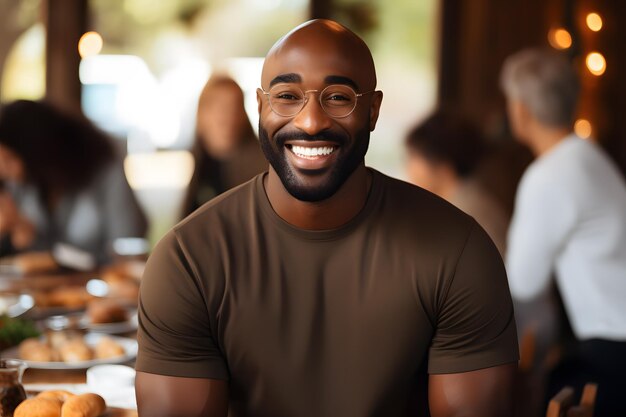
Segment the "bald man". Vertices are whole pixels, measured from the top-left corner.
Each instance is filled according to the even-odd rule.
[[[329,416],[346,417],[423,415],[429,407],[432,416],[510,416],[511,383],[518,357],[513,312],[504,269],[495,246],[472,219],[444,201],[419,188],[388,177],[363,165],[371,131],[375,129],[383,94],[376,90],[376,76],[372,57],[362,39],[333,21],[315,20],[300,25],[277,42],[267,55],[257,96],[260,116],[260,140],[270,171],[208,203],[179,224],[159,242],[149,260],[142,284],[140,299],[136,390],[140,416]],[[428,380],[427,396],[417,388],[422,380]]]

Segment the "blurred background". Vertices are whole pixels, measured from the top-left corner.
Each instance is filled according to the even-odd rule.
[[[5,103],[18,99],[46,99],[70,111],[81,112],[115,138],[126,154],[125,175],[150,219],[149,239],[152,244],[179,219],[179,207],[194,168],[190,150],[194,137],[196,108],[200,91],[212,73],[228,73],[244,90],[246,110],[255,130],[258,123],[254,90],[259,86],[263,56],[280,35],[309,18],[325,17],[337,20],[361,35],[371,47],[378,70],[379,87],[386,95],[366,163],[390,175],[405,179],[404,139],[408,130],[438,106],[453,107],[477,123],[490,140],[490,152],[477,171],[478,178],[510,213],[517,182],[531,156],[510,137],[498,77],[504,57],[526,46],[544,46],[566,51],[581,73],[584,91],[575,128],[580,137],[599,142],[626,172],[626,83],[626,56],[620,51],[626,40],[621,24],[626,18],[626,5],[619,1],[563,0],[419,0],[288,0],[175,0],[160,2],[145,0],[0,0],[0,102]]]

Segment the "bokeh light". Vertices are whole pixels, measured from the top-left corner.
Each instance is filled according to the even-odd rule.
[[[591,137],[592,133],[592,126],[591,124],[588,120],[584,119],[578,119],[575,123],[574,127],[574,131],[576,135],[584,139],[587,139]]]
[[[603,25],[603,21],[600,15],[596,13],[589,13],[586,17],[586,23],[589,29],[595,32],[597,32],[601,30]]]
[[[90,31],[83,34],[79,41],[78,46],[78,50],[80,55],[82,59],[99,54],[101,52],[103,45],[103,40],[100,34],[96,32]]]
[[[606,61],[604,57],[601,53],[597,52],[592,52],[587,55],[586,60],[586,65],[589,71],[594,75],[599,76],[603,74],[606,70]]]
[[[556,49],[562,50],[571,47],[572,43],[572,38],[569,32],[562,28],[557,28],[549,31],[548,36],[548,40],[551,46]]]

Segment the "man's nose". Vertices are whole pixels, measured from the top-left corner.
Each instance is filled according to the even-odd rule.
[[[312,136],[331,127],[332,125],[332,119],[323,109],[318,99],[313,94],[305,103],[302,109],[294,118],[294,126],[299,129]]]

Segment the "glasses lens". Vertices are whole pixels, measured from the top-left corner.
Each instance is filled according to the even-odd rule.
[[[302,90],[295,86],[287,84],[277,84],[270,89],[269,94],[269,99],[270,105],[274,112],[282,116],[293,116],[301,110],[305,100]]]
[[[323,90],[320,96],[320,101],[322,106],[326,113],[333,117],[346,117],[353,111],[356,105],[357,99],[356,93],[350,87],[343,85],[330,85]]]

